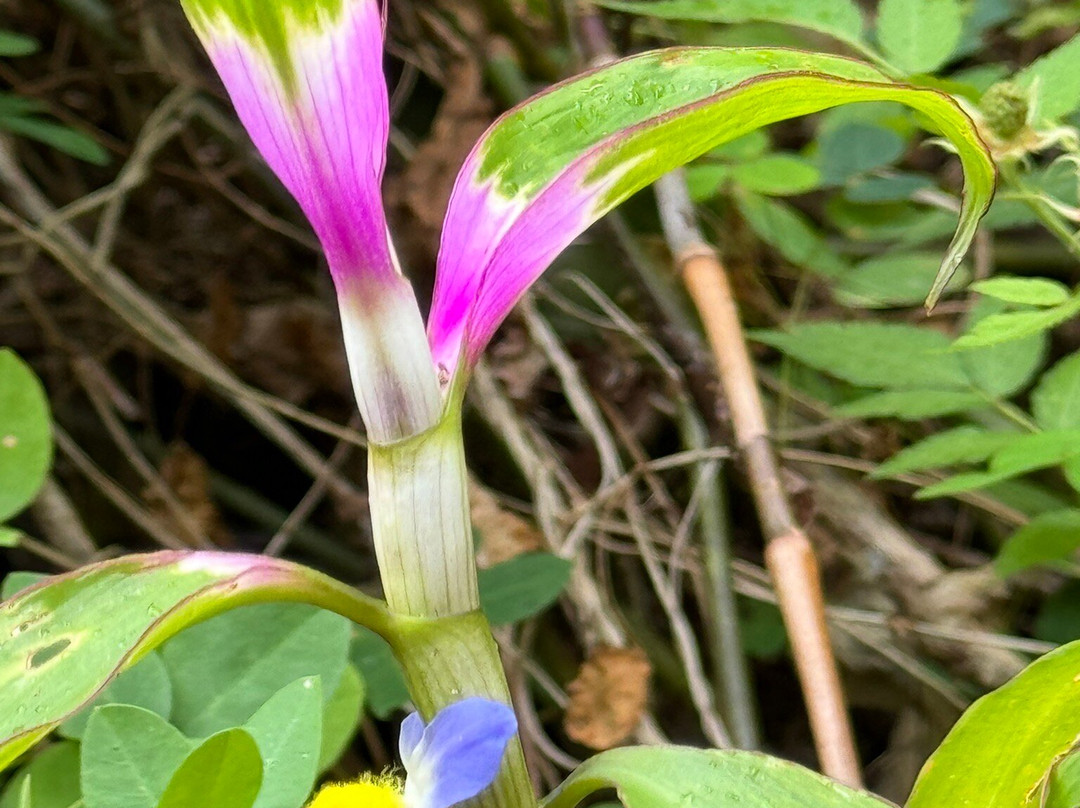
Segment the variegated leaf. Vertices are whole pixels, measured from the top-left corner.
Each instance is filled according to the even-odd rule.
[[[932,302],[965,253],[995,188],[995,168],[974,124],[953,99],[941,92],[894,83],[873,67],[847,58],[771,48],[677,48],[641,54],[562,83],[502,116],[481,138],[459,175],[446,218],[428,335],[441,378],[449,380],[461,364],[469,368],[519,297],[569,243],[600,216],[665,173],[732,139],[774,122],[854,102],[893,101],[919,111],[926,126],[949,140],[959,155],[965,174],[965,195],[957,231],[930,296]]]
[[[189,625],[241,604],[272,601],[300,601],[330,608],[385,634],[390,628],[385,606],[305,567],[271,558],[246,554],[163,552],[115,559],[40,582],[0,605],[0,770],[91,700],[119,673],[151,649]]]

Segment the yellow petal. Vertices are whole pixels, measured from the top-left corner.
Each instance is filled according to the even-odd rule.
[[[327,785],[321,789],[307,808],[405,808],[396,781],[391,778],[365,778],[357,782]]]

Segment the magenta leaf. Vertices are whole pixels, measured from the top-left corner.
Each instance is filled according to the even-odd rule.
[[[678,48],[642,54],[564,82],[505,114],[481,138],[459,175],[446,217],[428,337],[443,380],[471,367],[514,304],[559,253],[600,216],[665,173],[730,140],[771,123],[852,102],[893,100],[919,111],[932,129],[952,142],[965,169],[966,193],[959,229],[945,257],[932,298],[959,264],[993,195],[995,167],[971,120],[951,98],[939,92],[895,83],[870,66],[844,58],[783,49],[747,48]]]

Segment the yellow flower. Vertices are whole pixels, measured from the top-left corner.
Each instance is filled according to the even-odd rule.
[[[334,784],[327,785],[320,790],[307,808],[404,808],[404,803],[401,795],[399,782],[392,776],[374,776],[368,775],[355,782]]]

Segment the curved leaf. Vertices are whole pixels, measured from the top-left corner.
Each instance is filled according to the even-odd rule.
[[[671,746],[621,748],[604,752],[586,761],[557,789],[541,803],[541,808],[571,808],[596,791],[615,788],[625,808],[887,808],[891,804],[869,794],[851,789],[795,764],[756,753],[708,750]]]
[[[187,626],[238,605],[278,600],[302,601],[336,611],[381,633],[390,632],[389,618],[382,603],[363,596],[322,575],[301,566],[265,557],[244,554],[166,552],[111,560],[39,583],[0,605],[0,744],[0,770],[98,694],[109,682],[148,651]]]
[[[263,782],[264,769],[258,746],[252,736],[243,729],[236,728],[218,733],[207,740],[186,758],[174,774],[156,808],[251,808],[254,804]]]
[[[939,808],[943,806],[977,806],[981,808],[1017,808],[1040,805],[1042,784],[1057,763],[1073,748],[1080,733],[1080,642],[1074,642],[1043,656],[1002,687],[978,700],[969,708],[922,769],[906,808]]]
[[[471,366],[515,302],[550,263],[586,227],[622,201],[671,170],[728,141],[775,122],[853,102],[894,101],[918,111],[929,128],[951,141],[963,164],[967,185],[958,228],[930,295],[931,304],[958,265],[993,194],[996,170],[971,120],[953,99],[937,91],[894,83],[871,66],[845,58],[773,48],[677,48],[641,54],[564,82],[504,115],[481,138],[458,177],[446,217],[428,336],[443,378],[449,379],[462,361]]]

